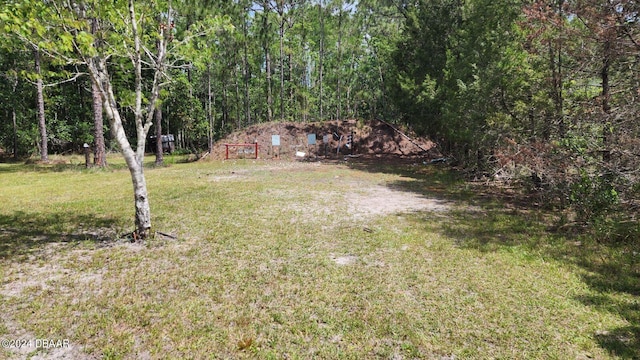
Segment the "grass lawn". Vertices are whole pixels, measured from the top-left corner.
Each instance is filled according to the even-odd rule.
[[[114,240],[120,234],[133,231],[133,196],[129,174],[118,157],[111,157],[109,170],[82,169],[82,159],[71,158],[72,165],[0,164],[0,339],[35,339],[68,340],[68,348],[33,347],[0,349],[0,358],[146,359],[238,359],[591,359],[640,358],[640,257],[637,245],[609,245],[550,231],[554,214],[520,204],[508,198],[487,195],[443,169],[418,165],[377,165],[369,163],[305,163],[244,160],[180,164],[179,158],[167,157],[170,167],[146,168],[154,230],[178,236],[174,239],[159,235],[143,244]]]

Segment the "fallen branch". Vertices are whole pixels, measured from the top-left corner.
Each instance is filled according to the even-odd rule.
[[[408,136],[399,130],[389,123],[383,120],[379,119],[377,120],[385,124],[390,127],[396,132],[405,138],[409,141],[414,145],[421,149],[424,153],[428,152],[428,150],[424,148],[413,140],[413,139]]]
[[[178,239],[177,236],[176,236],[162,232],[158,231],[156,231],[156,234],[158,234],[171,239],[176,240]]]
[[[211,154],[209,153],[211,152],[207,151],[196,160],[197,161],[204,159],[208,156]]]

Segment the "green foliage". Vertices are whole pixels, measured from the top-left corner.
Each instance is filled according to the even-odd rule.
[[[466,156],[470,149],[478,149],[494,143],[497,132],[515,130],[513,117],[518,115],[509,108],[505,108],[505,99],[522,101],[522,89],[526,84],[524,69],[514,63],[527,57],[518,45],[521,39],[514,24],[518,14],[519,4],[511,1],[477,1],[466,3],[442,0],[438,1],[419,1],[407,8],[407,19],[403,31],[404,36],[400,38],[394,56],[395,75],[394,102],[404,114],[404,119],[434,138],[443,140],[449,144],[448,148],[460,157]]]
[[[571,129],[566,133],[564,137],[559,140],[559,144],[570,153],[574,156],[581,156],[593,161],[594,159],[590,156],[590,151],[595,148],[594,144],[592,140],[596,134],[597,128],[590,129]]]
[[[335,118],[394,116],[396,107],[390,100],[393,76],[389,70],[402,17],[398,7],[386,1],[366,1],[282,2],[280,12],[277,3],[241,1],[225,3],[207,1],[171,2],[175,12],[172,24],[165,24],[168,1],[150,1],[135,2],[143,46],[153,54],[162,26],[171,26],[170,60],[172,68],[164,73],[170,77],[186,71],[195,96],[201,105],[193,108],[206,108],[206,116],[211,112],[216,129],[224,128],[229,130],[265,120],[270,107],[274,118],[279,117],[282,106],[284,119],[302,121]],[[78,54],[88,57],[103,56],[109,59],[109,70],[115,89],[117,101],[127,117],[131,117],[127,109],[136,104],[133,93],[134,77],[129,56],[134,45],[131,30],[126,22],[126,2],[85,1],[82,16],[65,2],[52,7],[52,2],[21,0],[1,2],[0,24],[11,36],[3,39],[11,51],[22,51],[24,47],[39,47],[43,54],[43,79],[57,81],[70,77],[70,71],[85,72]],[[69,111],[62,114],[54,93],[45,100],[48,116],[58,116],[58,124],[51,130],[61,129],[56,138],[79,139],[84,136],[69,135],[65,128],[85,130],[79,124],[89,106],[89,99],[80,90],[76,93],[64,91]],[[434,84],[422,78],[416,90],[425,102],[429,102],[435,91]],[[32,82],[34,78],[31,64],[27,62],[14,69]],[[183,122],[184,115],[176,119],[168,118],[169,123],[187,124],[204,122],[204,118]],[[152,71],[144,70],[143,89],[147,91],[152,80]],[[265,51],[269,52],[271,81],[267,80]],[[267,87],[271,86],[272,102],[267,104]],[[198,126],[173,131],[200,131]],[[280,53],[280,28],[283,24],[281,58]],[[208,87],[210,82],[212,91],[210,110]],[[320,55],[321,37],[325,47]],[[319,79],[321,62],[324,77]],[[129,120],[124,126],[133,127]],[[97,23],[88,20],[98,19]]]
[[[612,183],[610,176],[604,175],[594,176],[588,174],[584,169],[580,175],[580,179],[571,185],[570,199],[572,207],[576,210],[577,219],[588,223],[596,221],[599,222],[603,221],[605,216],[609,214],[615,210],[620,201],[619,195]]]
[[[490,162],[503,144],[513,142],[527,149],[533,144],[553,144],[553,154],[540,154],[541,161],[519,164],[537,171],[558,189],[552,192],[564,204],[573,182],[576,200],[587,190],[611,195],[603,184],[582,180],[576,169],[582,167],[592,174],[613,170],[612,184],[622,202],[634,197],[621,184],[638,184],[636,177],[639,125],[637,49],[632,45],[639,43],[636,8],[627,3],[616,10],[593,1],[579,3],[565,1],[532,3],[513,0],[425,0],[396,2],[376,0],[344,1],[241,1],[226,2],[194,1],[172,3],[176,11],[171,46],[174,51],[165,74],[177,82],[161,95],[167,132],[183,134],[190,146],[203,147],[211,125],[215,137],[268,118],[303,121],[356,117],[408,122],[414,129],[440,143],[440,149],[473,169],[490,176],[503,163]],[[30,37],[31,43],[61,58],[57,62],[47,58],[42,77],[61,79],[74,70],[70,42],[86,55],[95,55],[94,43],[109,45],[100,50],[108,58],[118,102],[125,113],[127,132],[133,134],[134,127],[128,107],[135,104],[134,79],[127,56],[132,46],[130,29],[121,21],[125,2],[87,1],[90,15],[106,20],[94,34],[88,23],[62,7],[59,15],[46,5],[53,2],[19,0],[1,2],[0,24],[10,35],[0,41],[12,56],[0,55],[0,74],[5,78],[22,74],[16,89],[0,81],[0,144],[6,152],[13,145],[12,109],[16,110],[20,153],[33,152],[36,147],[33,120],[33,92],[27,81],[34,79],[28,47],[16,41]],[[88,129],[89,103],[86,85],[47,89],[47,112],[52,141],[77,143],[92,139]],[[166,18],[167,1],[137,1],[144,45],[152,53]],[[607,55],[610,61],[610,110],[603,110],[602,67]],[[153,72],[144,69],[142,88],[149,89]],[[612,163],[603,163],[603,153],[612,152]],[[622,24],[614,14],[630,14]],[[604,45],[610,40],[613,52],[606,54]],[[575,207],[597,207],[575,203]]]
[[[204,109],[199,100],[193,96],[193,88],[185,76],[176,75],[173,82],[167,89],[167,95],[163,102],[163,115],[168,121],[169,128],[165,130],[171,133],[176,134],[180,132],[184,132],[187,144],[189,148],[201,148],[206,146],[208,124]]]
[[[37,135],[37,127],[33,127],[35,116],[34,101],[28,101],[35,98],[35,88],[18,75],[19,68],[31,65],[30,53],[17,51],[2,47],[2,43],[0,41],[0,147],[8,154],[12,154],[14,149],[14,139],[16,142],[15,146],[19,156],[23,156],[36,151]],[[13,117],[15,113],[16,128],[13,127]],[[32,129],[36,131],[31,133]]]
[[[444,126],[442,117],[444,76],[448,50],[451,46],[452,36],[459,22],[459,8],[456,1],[441,0],[439,1],[420,1],[408,8],[406,14],[406,22],[404,26],[404,36],[400,37],[393,58],[395,72],[392,76],[392,97],[396,105],[404,114],[404,119],[423,131],[435,137],[443,136]]]

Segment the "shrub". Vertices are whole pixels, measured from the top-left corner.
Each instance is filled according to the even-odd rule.
[[[596,222],[600,223],[602,219],[615,210],[620,202],[619,194],[614,187],[609,175],[589,175],[585,170],[581,170],[579,179],[570,185],[570,194],[569,198],[571,206],[576,211],[577,220],[587,223],[592,224]]]

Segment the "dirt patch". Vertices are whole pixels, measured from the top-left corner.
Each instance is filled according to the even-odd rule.
[[[26,289],[37,289],[45,292],[49,286],[47,282],[59,280],[67,276],[68,271],[57,265],[48,263],[42,266],[24,264],[12,274],[8,277],[12,280],[8,282],[2,287],[0,287],[0,296],[11,297],[20,297]]]
[[[373,120],[369,121],[346,120],[311,123],[297,123],[291,122],[258,124],[233,133],[214,144],[214,152],[208,156],[212,159],[225,159],[226,151],[224,144],[251,144],[258,143],[258,157],[264,159],[272,159],[276,158],[289,159],[296,158],[296,153],[305,153],[304,158],[335,158],[347,155],[369,155],[407,157],[419,157],[429,159],[441,156],[433,142],[427,139],[418,137],[409,130],[380,121]],[[255,158],[255,147],[229,147],[229,158]],[[279,135],[280,146],[272,146],[272,135]],[[309,145],[308,135],[315,135],[316,145]],[[349,136],[353,136],[352,146],[346,146]]]
[[[13,300],[30,298],[29,291],[44,292],[55,286],[57,282],[62,281],[71,277],[81,284],[95,283],[102,281],[102,273],[76,274],[71,270],[59,265],[57,253],[60,248],[66,245],[65,243],[50,243],[42,250],[42,254],[50,261],[43,263],[25,263],[15,264],[3,279],[4,284],[0,283],[0,311],[4,314],[0,320],[0,327],[6,328],[6,335],[0,335],[0,338],[24,341],[18,346],[11,346],[4,349],[8,358],[13,360],[32,359],[70,359],[89,360],[98,359],[99,357],[84,353],[82,345],[75,343],[70,339],[62,338],[45,338],[39,337],[22,327],[20,323],[14,318],[9,310],[3,307],[2,298]],[[78,250],[79,259],[87,256]]]
[[[375,217],[394,214],[424,211],[429,212],[440,212],[449,211],[453,205],[448,201],[426,196],[422,194],[370,182],[362,178],[356,179],[350,177],[336,176],[321,183],[331,182],[331,189],[315,190],[311,184],[302,197],[299,192],[286,189],[265,189],[263,194],[272,199],[277,199],[281,205],[281,209],[292,213],[290,223],[325,221],[333,215],[352,220],[368,220]],[[321,162],[289,162],[298,171],[323,171]],[[284,168],[269,168],[268,171],[283,171]],[[229,176],[228,181],[241,181]],[[315,199],[311,204],[307,199]],[[326,226],[331,226],[330,221]]]
[[[330,259],[338,265],[349,265],[353,264],[357,261],[357,257],[353,255],[339,256],[335,256],[334,254],[330,254]]]
[[[7,310],[3,310],[5,313],[0,323],[7,329],[7,335],[3,336],[9,338],[9,340],[19,340],[23,342],[18,346],[10,346],[4,349],[8,354],[10,360],[43,359],[93,360],[99,357],[84,353],[81,345],[75,344],[69,339],[45,339],[39,338],[26,330],[16,321],[12,317]],[[8,296],[14,296],[14,294],[6,294],[6,288],[4,293]]]
[[[427,198],[418,194],[396,190],[388,187],[380,186],[372,186],[349,196],[350,211],[353,216],[358,218],[407,212],[426,211],[447,211],[450,205],[445,201],[437,199]]]

